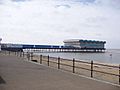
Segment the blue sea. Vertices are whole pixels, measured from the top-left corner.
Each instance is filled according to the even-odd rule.
[[[46,52],[42,53],[38,53],[36,54],[49,55],[53,57],[59,57],[67,59],[71,59],[75,58],[77,60],[82,60],[91,61],[92,60],[97,62],[106,63],[116,64],[120,64],[120,49],[108,49],[108,51],[107,49],[105,53],[66,53],[62,52],[58,53],[59,52],[55,53],[44,53]]]

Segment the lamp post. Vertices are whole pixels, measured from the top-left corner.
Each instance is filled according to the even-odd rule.
[[[0,38],[0,52],[1,50],[1,44],[2,38]]]

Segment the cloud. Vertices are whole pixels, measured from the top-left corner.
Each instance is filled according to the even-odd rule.
[[[12,0],[11,1],[16,2],[20,2],[29,1],[27,0]]]
[[[78,38],[87,39],[106,40],[111,44],[106,46],[108,47],[120,47],[118,46],[117,46],[120,36],[119,37],[120,30],[119,32],[120,24],[119,26],[120,20],[120,14],[118,0],[18,0],[1,0],[0,9],[1,13],[0,14],[0,35],[3,39],[3,42],[23,43],[46,44],[64,44],[61,42],[65,39]],[[114,40],[114,43],[110,42]]]
[[[68,5],[57,5],[54,7],[59,8],[63,7],[64,9],[64,7],[67,8],[72,8]]]
[[[102,6],[115,8],[118,9],[120,9],[120,0],[96,0],[95,3]]]

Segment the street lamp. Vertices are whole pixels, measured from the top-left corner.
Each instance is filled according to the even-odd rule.
[[[0,38],[0,52],[1,50],[1,44],[2,38]]]

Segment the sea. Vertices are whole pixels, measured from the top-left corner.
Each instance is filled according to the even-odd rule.
[[[60,57],[66,59],[71,59],[71,61],[74,57],[77,61],[78,60],[91,61],[92,60],[96,62],[104,63],[115,64],[120,64],[120,49],[107,49],[105,53],[74,53],[76,52],[73,53],[69,52],[71,53],[66,52],[68,53],[62,52],[52,52],[48,53],[44,52],[40,53],[36,53],[39,54],[40,56],[40,54],[44,55],[48,55],[52,57]]]

